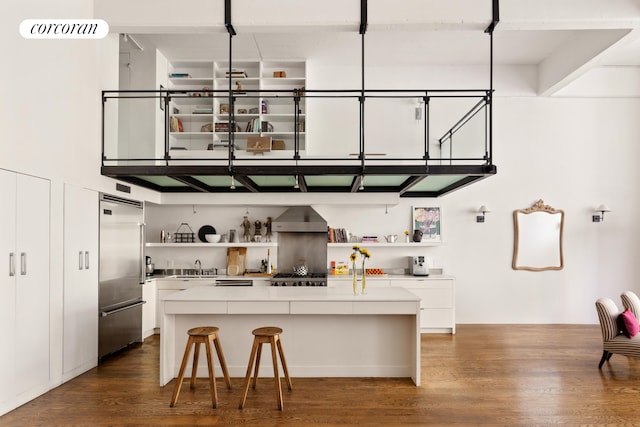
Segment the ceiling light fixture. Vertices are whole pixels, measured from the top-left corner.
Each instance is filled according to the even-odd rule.
[[[234,176],[231,176],[231,184],[229,188],[232,190],[235,190],[236,188],[235,183]]]
[[[293,188],[295,189],[299,189],[299,179],[297,174],[295,177],[295,183]]]
[[[360,179],[360,183],[359,190],[364,190],[364,175],[361,175]]]

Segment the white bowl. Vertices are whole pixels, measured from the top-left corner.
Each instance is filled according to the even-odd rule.
[[[205,237],[206,241],[210,243],[217,243],[220,241],[221,237],[221,235],[219,234],[206,234]]]

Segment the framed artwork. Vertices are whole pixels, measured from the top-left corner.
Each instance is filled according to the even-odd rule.
[[[441,242],[441,211],[440,207],[413,207],[412,224],[412,231],[419,230],[422,232],[422,242]]]

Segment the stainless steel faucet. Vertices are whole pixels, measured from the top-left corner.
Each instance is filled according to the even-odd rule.
[[[195,264],[196,270],[198,275],[202,275],[202,270],[201,261],[198,259],[195,260]]]

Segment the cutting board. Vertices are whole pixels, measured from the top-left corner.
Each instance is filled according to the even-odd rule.
[[[238,276],[243,275],[246,269],[246,247],[231,247],[227,249],[227,265],[226,272],[228,276]]]

